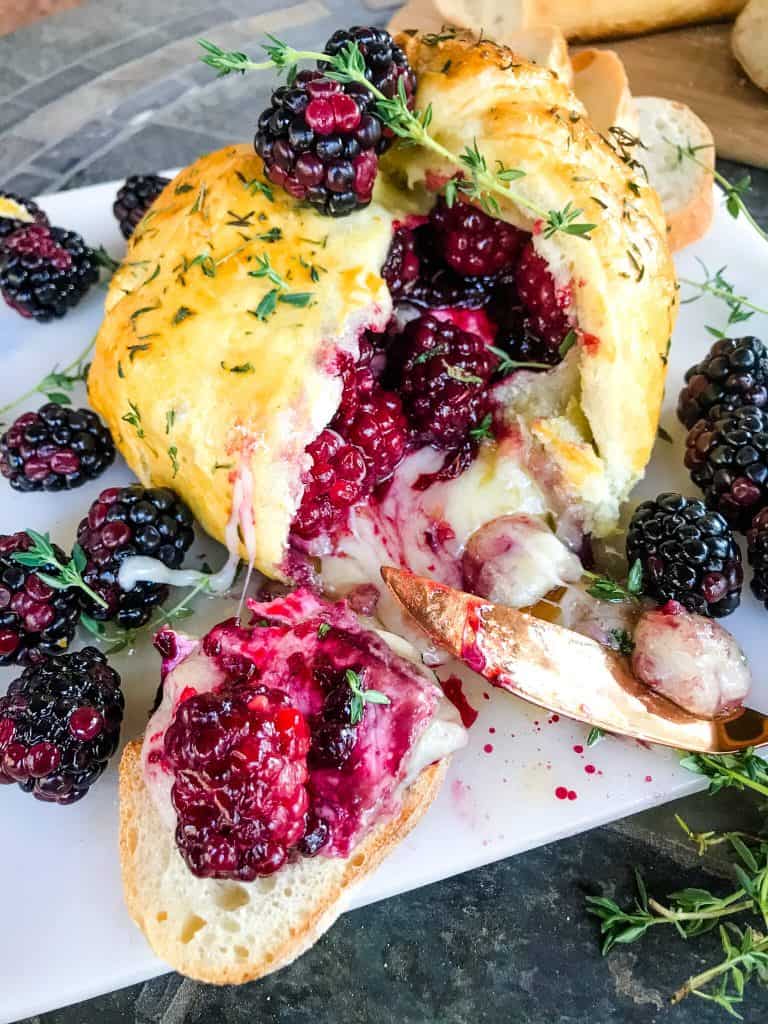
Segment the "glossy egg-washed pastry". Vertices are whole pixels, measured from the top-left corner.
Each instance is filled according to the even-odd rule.
[[[249,145],[234,145],[199,159],[170,182],[134,235],[125,262],[112,281],[88,383],[92,404],[106,419],[121,451],[142,482],[172,487],[186,500],[207,531],[223,542],[232,511],[235,482],[255,528],[249,552],[258,568],[271,577],[296,578],[294,552],[310,553],[331,590],[376,579],[380,563],[397,562],[460,584],[460,555],[471,534],[491,519],[514,512],[548,516],[573,546],[586,534],[604,535],[614,527],[622,500],[644,471],[655,439],[669,344],[677,309],[675,280],[660,202],[641,174],[593,130],[580,103],[556,75],[488,41],[422,39],[414,35],[401,38],[418,78],[417,108],[432,107],[431,134],[455,153],[476,141],[489,166],[520,168],[516,190],[543,210],[561,210],[570,202],[594,228],[589,239],[558,232],[550,236],[528,212],[501,199],[498,217],[529,233],[567,303],[576,342],[557,366],[547,372],[517,371],[492,386],[493,431],[474,446],[463,473],[425,486],[424,475],[440,469],[446,453],[412,444],[388,485],[345,516],[343,528],[306,542],[291,529],[314,463],[306,449],[332,419],[342,396],[341,369],[357,358],[363,329],[382,332],[394,307],[381,271],[396,227],[433,208],[436,190],[457,170],[424,149],[396,146],[384,157],[372,205],[340,219],[326,218],[265,183],[262,163]]]

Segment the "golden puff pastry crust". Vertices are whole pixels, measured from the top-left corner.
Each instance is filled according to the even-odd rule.
[[[92,405],[105,419],[122,454],[144,485],[171,486],[187,501],[205,530],[222,542],[232,506],[236,465],[242,457],[251,470],[256,567],[272,576],[280,575],[290,524],[301,497],[300,476],[308,461],[304,449],[332,417],[341,395],[341,382],[330,370],[339,347],[355,352],[361,326],[384,327],[392,308],[390,297],[379,272],[391,238],[391,214],[375,204],[353,217],[330,219],[300,206],[280,189],[264,187],[263,165],[250,146],[238,144],[203,157],[182,172],[167,186],[133,236],[124,263],[111,282],[88,384]],[[265,257],[276,278],[263,274]],[[289,288],[276,289],[280,278]]]
[[[332,418],[342,391],[332,357],[339,348],[355,353],[362,326],[384,327],[393,305],[380,274],[395,220],[431,205],[427,187],[456,173],[424,149],[395,147],[384,160],[372,206],[341,219],[323,218],[277,189],[266,195],[261,161],[248,146],[233,146],[199,159],[169,184],[131,239],[126,260],[112,281],[89,380],[92,404],[106,419],[122,454],[143,483],[170,486],[186,499],[206,531],[223,541],[232,508],[236,464],[243,458],[251,473],[256,566],[269,575],[282,577],[291,521],[300,501],[307,445]],[[531,477],[550,480],[555,514],[572,509],[579,530],[604,534],[615,526],[620,503],[647,465],[657,428],[669,340],[677,311],[675,280],[658,197],[590,126],[583,107],[555,75],[494,44],[465,38],[402,37],[419,79],[417,107],[432,105],[431,133],[457,153],[475,139],[490,164],[522,169],[517,190],[545,211],[575,205],[595,227],[590,240],[559,233],[550,237],[521,209],[502,201],[499,216],[529,231],[560,284],[570,285],[581,336],[561,367],[550,374],[514,374],[500,391],[509,425],[526,433]],[[263,273],[265,256],[283,284],[269,315],[258,315],[266,295],[278,286]],[[283,301],[288,293],[312,293],[306,307]],[[489,464],[507,457],[501,444]]]
[[[535,249],[546,259],[557,280],[571,286],[574,311],[581,333],[578,356],[579,376],[573,391],[561,393],[549,416],[535,417],[532,430],[560,471],[564,487],[594,506],[592,527],[604,534],[615,522],[619,505],[647,466],[656,435],[666,373],[667,354],[677,312],[677,286],[660,201],[639,168],[633,168],[593,129],[579,100],[551,71],[520,59],[503,46],[451,31],[444,38],[405,33],[397,36],[418,76],[417,104],[421,110],[432,104],[431,135],[455,153],[476,141],[489,166],[523,169],[525,176],[514,182],[516,191],[544,210],[561,210],[569,203],[583,212],[579,219],[596,224],[589,240],[559,232],[547,239],[540,223],[522,209],[501,201],[500,217],[533,233]],[[429,151],[407,149],[391,153],[389,165],[412,185],[433,182],[454,174],[456,170]],[[510,415],[532,404],[528,395],[510,405]]]

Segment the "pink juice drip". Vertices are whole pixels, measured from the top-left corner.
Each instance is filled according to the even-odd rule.
[[[463,691],[461,678],[452,675],[442,682],[443,691],[446,697],[458,710],[463,724],[466,728],[470,728],[474,723],[478,716],[478,711],[473,708],[469,703]]]

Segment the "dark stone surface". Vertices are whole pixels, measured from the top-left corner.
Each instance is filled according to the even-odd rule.
[[[640,865],[654,894],[662,895],[688,884],[727,887],[724,855],[708,858],[706,875],[673,818],[678,811],[696,828],[756,828],[756,801],[729,793],[715,798],[695,797],[487,867],[347,915],[303,958],[277,975],[240,989],[206,987],[173,975],[33,1019],[26,1024],[238,1024],[541,1024],[555,1020],[565,1024],[707,1024],[724,1019],[721,1011],[694,998],[672,1009],[667,998],[689,976],[720,957],[716,938],[709,936],[685,945],[670,929],[657,928],[639,943],[600,958],[596,923],[584,912],[584,895],[599,888],[623,900],[631,895],[631,865]],[[233,77],[219,81],[193,58],[172,64],[158,78],[158,54],[173,41],[270,10],[270,0],[234,0],[214,6],[199,0],[92,0],[81,7],[0,40],[0,158],[0,183],[25,193],[48,191],[179,165],[232,139],[248,137],[269,93],[269,78]],[[385,3],[370,0],[371,15],[345,0],[326,0],[315,21],[280,33],[297,47],[320,43],[337,24],[386,19]],[[64,137],[46,134],[55,128],[55,110],[45,117],[45,106],[92,80],[94,101],[85,107],[79,123]],[[754,171],[749,207],[768,223],[768,171]],[[754,1024],[768,1017],[768,992],[751,990],[743,1017]],[[746,172],[742,166],[720,161],[720,170],[733,181]],[[129,63],[133,92],[112,89]],[[32,108],[39,115],[34,132],[20,124]],[[258,53],[256,36],[236,45]]]
[[[602,891],[624,902],[632,895],[631,865],[640,866],[653,893],[663,894],[686,885],[728,885],[695,864],[687,847],[674,841],[661,848],[640,826],[644,821],[671,832],[676,805],[639,818],[636,832],[608,827],[555,844],[345,915],[304,957],[278,974],[240,988],[211,988],[172,975],[39,1018],[40,1024],[123,1024],[214,1024],[338,1024],[542,1024],[553,1021],[569,1024],[708,1024],[723,1020],[721,1011],[694,998],[673,1009],[667,999],[689,975],[719,957],[719,942],[707,935],[687,948],[671,929],[657,928],[640,944],[619,949],[604,960],[599,954],[597,926],[584,910],[585,895]],[[713,802],[701,797],[684,802],[690,823],[700,828],[713,823]],[[765,1019],[768,997],[752,996],[743,1015],[753,1023]],[[727,798],[738,805],[740,822],[747,827],[753,816],[749,802]]]

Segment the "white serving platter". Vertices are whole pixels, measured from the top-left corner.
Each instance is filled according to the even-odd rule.
[[[454,759],[446,786],[420,826],[379,871],[353,894],[351,906],[361,906],[613,820],[699,789],[702,781],[679,768],[674,753],[609,738],[587,749],[585,727],[565,720],[556,721],[465,672],[465,694],[480,714],[471,731],[469,746]],[[0,889],[4,920],[13,925],[0,930],[0,1024],[142,981],[165,971],[129,918],[122,902],[117,845],[117,758],[106,775],[84,801],[65,809],[38,803],[15,787],[0,787]],[[56,324],[38,325],[23,320],[0,303],[0,407],[32,386],[56,365],[65,366],[83,349],[100,324],[104,290],[98,287],[77,310]],[[705,324],[725,327],[727,310],[720,301],[707,297],[682,307],[672,347],[662,424],[675,440],[673,446],[660,440],[638,498],[671,488],[694,493],[682,464],[683,431],[673,414],[683,373],[710,346]],[[738,292],[759,299],[768,276],[768,249],[743,220],[733,221],[721,207],[718,193],[716,222],[707,238],[677,258],[679,275],[702,280],[698,258],[714,269],[725,264]],[[102,487],[129,482],[132,474],[121,462],[100,480],[66,495],[19,495],[0,479],[0,533],[31,527],[50,532],[54,540],[68,548],[74,540],[77,523]],[[79,230],[91,245],[102,244],[119,258],[124,246],[111,213],[116,182],[43,197],[40,201],[53,223]],[[146,641],[133,654],[115,654],[113,661],[123,678],[127,701],[124,741],[140,734],[158,682],[158,657]],[[746,589],[741,609],[727,621],[749,656],[756,677],[751,704],[768,712],[768,677],[764,641],[768,615]],[[233,601],[204,602],[192,623],[200,630],[233,612]],[[224,548],[203,537],[195,550],[216,568],[224,558]],[[736,330],[768,338],[768,318],[757,315]],[[24,408],[36,408],[44,399],[37,395],[3,417],[7,423]],[[17,673],[12,668],[0,670],[0,693]],[[84,388],[74,392],[75,404],[83,404]],[[560,787],[574,795],[562,799],[555,794]]]

